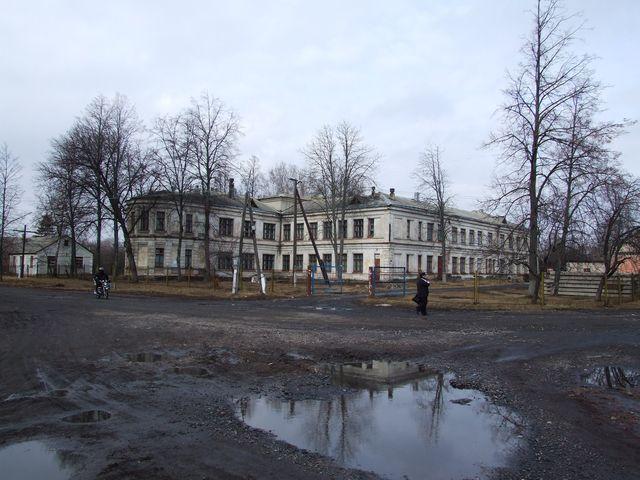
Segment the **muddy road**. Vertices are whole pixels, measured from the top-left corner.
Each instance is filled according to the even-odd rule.
[[[635,376],[640,369],[640,311],[508,313],[496,312],[432,311],[425,321],[410,309],[364,306],[350,298],[325,298],[231,302],[118,296],[116,291],[109,301],[96,301],[90,294],[0,287],[0,448],[37,439],[56,451],[61,464],[77,479],[260,479],[378,478],[374,473],[344,467],[331,458],[291,446],[266,432],[250,428],[235,416],[241,399],[258,395],[280,401],[322,400],[346,391],[317,366],[367,360],[412,360],[446,373],[452,387],[482,391],[498,408],[507,408],[518,417],[521,439],[505,466],[484,470],[482,477],[498,479],[640,479],[640,393]],[[602,383],[602,366],[623,367],[632,384],[613,389]]]

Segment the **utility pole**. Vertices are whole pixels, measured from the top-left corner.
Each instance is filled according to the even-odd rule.
[[[20,269],[20,278],[24,278],[24,263],[25,259],[26,241],[26,232],[27,234],[26,226],[27,228],[26,223],[24,226],[22,240],[21,262]]]
[[[296,232],[297,220],[297,204],[296,199],[297,185],[299,180],[292,178],[288,179],[294,183],[293,191],[294,193],[294,215],[292,232],[293,236],[292,269],[292,283],[295,287],[296,283],[296,276],[295,269],[296,265],[297,249],[297,236]]]

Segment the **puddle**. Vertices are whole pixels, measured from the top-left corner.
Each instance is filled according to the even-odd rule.
[[[286,353],[286,355],[291,358],[295,360],[313,360],[313,357],[309,355],[302,354],[297,352],[290,352]]]
[[[101,410],[88,410],[72,415],[64,417],[62,421],[73,423],[94,423],[103,421],[107,420],[112,417],[109,412]]]
[[[581,376],[582,381],[587,385],[599,386],[614,389],[629,389],[637,387],[640,383],[640,370],[626,367],[612,366],[603,366],[590,370],[586,370]]]
[[[26,441],[28,442],[17,443],[4,448],[0,448],[0,465],[2,469],[2,478],[13,480],[39,480],[43,479],[52,480],[66,480],[71,477],[72,471],[61,459],[59,455],[40,441]]]
[[[141,352],[143,353],[131,354],[127,354],[127,359],[132,362],[156,362],[160,361],[164,357],[160,354],[156,353]]]
[[[360,387],[356,393],[344,394],[330,400],[286,401],[261,397],[243,398],[237,404],[236,415],[252,427],[272,432],[280,439],[301,448],[332,457],[343,466],[373,471],[382,476],[397,479],[430,479],[434,480],[476,478],[483,478],[491,467],[507,466],[511,453],[521,442],[523,428],[521,419],[507,409],[491,404],[483,394],[474,390],[453,388],[449,383],[453,375],[433,372],[423,366],[402,362],[366,362],[362,364],[349,364],[334,369],[337,383],[356,383]]]

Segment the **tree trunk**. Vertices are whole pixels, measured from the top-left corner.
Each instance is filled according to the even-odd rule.
[[[210,193],[208,189],[205,193],[204,212],[205,217],[204,224],[204,244],[205,266],[205,271],[204,280],[208,282],[211,278],[211,261],[210,252],[211,248],[210,243],[210,218],[211,208]]]
[[[114,240],[113,249],[114,247],[114,256],[112,270],[112,276],[115,278],[118,274],[119,265],[118,262],[119,240],[119,234],[118,221],[114,218],[113,230]]]
[[[102,206],[100,198],[100,193],[98,193],[97,215],[96,234],[96,243],[95,262],[93,266],[93,271],[96,272],[101,265],[101,241],[102,219]]]
[[[72,277],[77,277],[76,264],[75,259],[77,254],[76,249],[76,236],[75,227],[73,224],[70,226],[71,246],[70,272]]]
[[[261,267],[260,263],[257,243],[256,232],[252,230],[252,240],[254,253],[256,273],[257,273],[259,286],[260,290],[260,293],[264,295],[266,293],[262,289],[262,274]],[[249,209],[250,223],[252,227],[254,223],[253,209],[251,203],[249,204]]]
[[[183,224],[183,214],[181,210],[178,214],[179,227],[178,242],[176,259],[177,269],[177,277],[179,282],[182,278],[181,261],[181,257],[183,238],[184,231]]]

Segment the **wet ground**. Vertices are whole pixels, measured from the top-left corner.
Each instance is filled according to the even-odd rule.
[[[640,479],[640,396],[637,377],[640,370],[640,311],[510,313],[435,311],[424,321],[408,309],[363,306],[347,298],[230,302],[113,296],[109,301],[97,301],[87,294],[0,287],[0,473],[9,461],[44,465],[53,473],[25,478],[132,479],[378,478],[380,474],[395,478],[592,479]],[[353,369],[367,370],[371,360],[407,362],[425,367],[420,372],[385,372],[384,378],[352,383]],[[342,365],[342,381],[336,381],[336,370]]]

